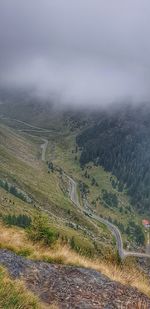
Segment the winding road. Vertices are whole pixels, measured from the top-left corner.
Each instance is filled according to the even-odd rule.
[[[123,245],[122,237],[120,232],[117,226],[114,225],[107,220],[95,214],[90,208],[87,202],[86,201],[86,205],[84,209],[80,206],[78,194],[77,189],[77,185],[76,181],[71,178],[71,177],[64,173],[64,175],[68,178],[69,182],[69,193],[70,199],[74,205],[78,207],[83,214],[85,214],[91,218],[107,226],[107,227],[111,232],[114,236],[116,240],[116,243],[119,255],[122,260],[128,256],[132,256],[140,258],[150,258],[150,254],[136,252],[132,252],[124,250]],[[28,123],[16,119],[12,119],[5,117],[1,116],[1,118],[5,118],[11,120],[13,120],[19,123],[21,123],[29,127],[30,128],[29,131],[41,132],[43,133],[52,132],[51,130],[47,130],[42,128],[31,125]],[[41,145],[42,154],[41,155],[41,159],[44,163],[46,160],[46,152],[48,145],[48,141],[46,138],[42,138],[43,143]],[[17,131],[27,132],[28,130],[29,129],[22,129]]]
[[[132,256],[140,258],[150,258],[150,256],[149,254],[129,251],[124,250],[123,246],[123,242],[121,234],[118,228],[107,220],[103,218],[102,218],[94,213],[92,211],[88,206],[87,202],[86,205],[86,206],[84,210],[83,209],[84,214],[88,215],[88,216],[97,221],[107,226],[107,227],[111,232],[114,236],[116,240],[117,250],[118,248],[118,253],[121,259],[122,260],[126,258],[128,256]],[[78,207],[81,209],[79,202],[76,201],[78,201],[77,184],[71,177],[68,177],[70,181],[71,188],[69,192],[71,201]]]
[[[116,240],[116,242],[118,253],[122,261],[124,259],[128,256],[132,256],[140,258],[150,258],[150,256],[149,254],[129,251],[124,250],[123,246],[123,242],[121,234],[118,228],[118,227],[111,223],[107,220],[99,216],[92,212],[92,211],[88,205],[88,203],[86,203],[86,206],[83,210],[81,206],[80,207],[79,199],[77,189],[77,185],[76,181],[71,178],[71,177],[64,173],[64,175],[68,178],[69,182],[69,193],[70,199],[74,205],[78,207],[80,210],[81,211],[92,219],[93,219],[107,226],[107,227],[114,236]],[[42,138],[42,141],[45,142],[41,144],[41,149],[42,151],[41,158],[44,163],[46,160],[46,152],[48,145],[48,141],[46,138]],[[38,128],[37,128],[38,130],[40,129]]]
[[[22,132],[26,131],[24,132],[29,131],[33,131],[30,129],[34,129],[34,131],[43,132],[43,133],[48,132],[52,132],[52,130],[48,130],[37,126],[31,125],[31,124],[24,121],[19,120],[14,118],[7,117],[2,115],[0,115],[0,119],[5,120],[15,121],[16,122],[27,126],[28,127],[30,128],[28,129],[18,129],[18,131]]]
[[[48,145],[48,140],[43,138],[42,137],[42,141],[45,143],[41,144],[41,149],[42,151],[41,158],[44,163],[46,160],[46,152]]]
[[[69,181],[69,195],[72,202],[78,207],[80,206],[79,201],[78,195],[77,192],[77,184],[72,178],[65,174],[66,178],[67,177]]]

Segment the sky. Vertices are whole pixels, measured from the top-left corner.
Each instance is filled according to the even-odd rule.
[[[43,98],[55,96],[62,104],[85,105],[108,105],[114,102],[123,102],[127,101],[136,102],[150,101],[150,0],[144,0],[34,0],[0,0],[0,87],[18,87],[32,88],[39,97]]]

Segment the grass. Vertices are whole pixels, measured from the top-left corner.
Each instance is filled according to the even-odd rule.
[[[116,249],[112,239],[112,245],[102,243],[108,239],[103,237],[98,243],[92,242],[84,235],[77,231],[73,229],[61,226],[57,227],[52,223],[49,224],[51,230],[53,230],[56,234],[59,233],[59,237],[57,242],[58,246],[60,244],[72,246],[71,245],[73,239],[74,245],[74,249],[81,254],[92,257],[93,256],[99,256],[103,258],[110,256],[114,259],[116,258]],[[25,233],[23,229],[17,228],[10,228],[4,225],[1,220],[0,227],[0,246],[5,248],[7,245],[7,248],[16,252],[19,254],[27,256],[29,251],[29,256],[32,257],[33,249],[34,247],[36,252],[36,245],[29,241],[30,235],[28,238]],[[11,238],[9,237],[11,232]],[[35,253],[34,256],[36,258]],[[25,248],[24,246],[25,243]]]
[[[96,237],[98,238],[97,245],[102,249],[104,254],[107,253],[107,248],[111,248],[112,252],[114,244],[111,233],[102,224],[97,227],[93,225],[87,221],[80,215],[80,221],[77,215],[72,209],[70,213],[71,220],[67,222],[62,220],[59,216],[57,217],[52,214],[49,218],[49,223],[51,228],[57,233],[59,233],[61,240],[69,241],[73,238],[75,239],[76,245],[80,250],[86,254],[89,252],[96,253],[96,249],[93,240],[90,235],[86,234],[86,230]],[[25,214],[33,219],[39,212],[29,205],[7,192],[3,189],[0,188],[0,216],[4,217],[7,215],[16,216]],[[73,228],[69,226],[71,222],[75,222],[77,219],[77,228],[73,227]],[[82,230],[82,226],[85,229],[85,230]],[[42,211],[40,213],[42,216]]]
[[[84,170],[82,170],[79,163],[80,153],[79,148],[76,154],[76,142],[75,140],[77,132],[69,133],[65,135],[63,139],[57,135],[57,138],[50,140],[47,156],[48,159],[53,161],[56,165],[60,166],[70,175],[79,182],[80,181],[84,182],[88,186],[90,191],[87,195],[88,200],[92,206],[93,201],[96,205],[91,207],[100,215],[107,218],[111,218],[112,220],[116,220],[124,225],[124,227],[127,227],[129,219],[134,221],[138,224],[141,224],[142,218],[133,208],[130,203],[129,199],[125,192],[119,192],[117,189],[113,188],[110,178],[116,179],[111,173],[107,172],[100,166],[95,166],[91,163],[87,164]],[[116,194],[118,199],[118,208],[106,208],[102,201],[102,191],[103,189]],[[91,182],[93,176],[98,184],[98,186],[92,186]],[[90,177],[89,179],[84,176],[86,170]],[[123,212],[120,212],[119,208],[123,208]],[[127,210],[130,205],[131,211]],[[53,148],[51,150],[51,143],[53,144]],[[97,201],[96,201],[99,196],[101,198]],[[75,160],[75,156],[77,156],[77,160]],[[83,201],[80,199],[81,205]],[[126,237],[124,234],[124,238],[126,241]]]
[[[15,308],[16,309],[41,309],[45,307],[41,305],[40,304],[39,299],[26,289],[24,283],[18,280],[11,280],[4,268],[0,267],[0,308],[7,309]]]
[[[4,126],[0,126],[0,130],[6,139],[5,148],[8,150],[3,153],[1,163],[5,157],[4,167],[2,163],[0,172],[4,173],[6,177],[10,176],[14,178],[18,181],[40,201],[43,201],[44,207],[52,209],[52,211],[60,213],[61,210],[61,216],[72,208],[69,200],[62,190],[62,186],[61,181],[57,174],[53,175],[51,173],[47,175],[47,171],[38,159],[40,157],[39,148],[40,141],[39,136],[34,138],[30,136],[24,135],[19,136],[12,129],[12,132]],[[49,140],[49,147],[47,153],[47,159],[52,161],[56,164],[64,169],[67,173],[71,175],[79,181],[80,180],[84,182],[89,186],[90,192],[87,199],[91,202],[102,196],[102,188],[117,194],[119,202],[119,205],[117,209],[106,208],[100,200],[96,202],[96,212],[105,217],[109,217],[122,223],[127,227],[129,217],[137,223],[141,224],[141,217],[132,209],[132,213],[125,213],[130,202],[126,194],[118,191],[112,187],[110,179],[111,175],[110,173],[106,173],[102,167],[95,167],[88,163],[87,170],[90,176],[90,179],[86,179],[83,175],[85,173],[81,169],[79,163],[80,151],[75,152],[76,146],[75,139],[79,130],[77,129],[73,132],[69,131],[69,127],[65,127],[59,132],[56,121],[51,127],[56,129],[51,133],[47,133],[47,137]],[[94,177],[99,185],[99,187],[91,186],[91,178]],[[20,124],[15,122],[15,127],[20,128]],[[123,213],[119,212],[119,207],[123,207]],[[11,156],[15,154],[14,158],[10,158],[9,153],[11,150]],[[0,143],[5,140],[1,136]],[[18,152],[13,151],[16,149],[15,145],[17,145]],[[77,155],[78,160],[74,160],[76,155]],[[9,174],[5,171],[10,169]],[[6,128],[6,134],[4,131]],[[20,157],[22,161],[20,163]]]
[[[46,166],[44,169],[43,163],[38,159],[38,155],[35,150],[37,145],[21,136],[19,136],[14,132],[7,129],[3,137],[3,129],[0,128],[0,134],[1,132],[0,141],[0,157],[1,161],[0,166],[0,171],[2,175],[6,178],[10,179],[11,182],[17,183],[32,194],[38,201],[47,199],[51,204],[59,205],[59,208],[66,209],[70,208],[70,201],[65,197],[60,188],[58,179],[56,175],[50,175],[47,173]]]
[[[13,215],[26,214],[32,217],[35,211],[34,204],[44,210],[49,210],[49,219],[53,228],[54,227],[64,238],[75,238],[78,247],[82,248],[83,251],[88,251],[95,252],[93,241],[93,236],[96,240],[98,236],[100,241],[95,240],[97,244],[102,247],[105,252],[105,245],[107,253],[107,246],[112,246],[112,236],[110,232],[105,229],[103,225],[99,226],[98,229],[82,214],[73,206],[69,199],[68,195],[63,193],[62,186],[62,180],[58,172],[48,174],[46,165],[39,160],[39,156],[37,148],[39,149],[40,139],[29,137],[28,139],[7,128],[0,126],[0,170],[1,178],[7,180],[32,196],[33,200],[33,204],[31,205],[25,203],[11,194],[0,188],[0,212],[2,215],[11,214]],[[71,223],[75,223],[78,227],[77,229],[68,226]],[[32,166],[32,157],[34,157],[34,163]]]
[[[16,252],[16,253],[34,260],[42,260],[51,263],[55,263],[68,265],[72,265],[81,267],[90,268],[100,272],[107,276],[111,279],[119,282],[123,284],[128,285],[135,287],[142,292],[149,296],[150,296],[150,288],[148,280],[146,276],[137,267],[134,259],[128,258],[123,264],[117,263],[115,259],[112,258],[111,253],[107,255],[107,259],[101,259],[95,258],[91,259],[81,255],[73,250],[70,249],[67,245],[63,245],[59,242],[51,247],[45,246],[41,243],[34,243],[30,240],[29,240],[25,231],[19,228],[9,228],[3,225],[0,225],[0,244],[1,248],[6,248]]]
[[[40,156],[39,148],[40,142],[40,138],[25,138],[24,136],[16,134],[14,131],[0,126],[0,171],[1,177],[15,184],[25,191],[32,195],[36,205],[44,209],[48,210],[50,214],[49,218],[51,226],[65,238],[75,238],[78,247],[82,249],[80,253],[88,250],[95,253],[95,245],[90,237],[81,228],[85,228],[96,237],[100,237],[100,241],[96,242],[96,247],[99,246],[104,255],[99,254],[101,258],[88,258],[70,249],[69,246],[58,241],[55,246],[47,247],[40,243],[34,243],[27,238],[26,232],[18,228],[9,228],[1,224],[0,227],[0,247],[12,250],[18,254],[32,259],[78,266],[94,269],[101,272],[110,278],[119,282],[136,287],[141,291],[150,296],[150,288],[146,277],[140,272],[135,263],[130,257],[125,264],[117,265],[117,259],[113,250],[113,241],[112,236],[103,225],[97,224],[98,229],[93,226],[86,217],[79,213],[71,203],[67,195],[63,192],[61,179],[59,173],[52,173],[48,174],[46,165],[39,160]],[[102,189],[114,192],[110,180],[111,174],[107,173],[100,167],[89,166],[88,171],[91,177],[94,176],[100,187],[91,186],[91,180],[86,179],[83,175],[84,173],[81,169],[78,160],[74,160],[75,155],[75,134],[67,134],[62,137],[57,132],[57,140],[54,134],[48,136],[50,141],[47,156],[48,161],[52,159],[55,164],[61,167],[70,175],[78,181],[80,180],[86,183],[90,188],[90,192],[88,198],[90,202],[100,194]],[[32,205],[27,204],[1,189],[0,190],[0,201],[1,213],[5,214],[9,213],[14,214],[26,213],[32,217],[35,211]],[[97,206],[97,212],[101,215],[119,219],[122,223],[126,224],[128,220],[128,215],[121,215],[118,211],[106,210],[102,203]],[[124,193],[117,193],[120,203],[126,207],[129,202]],[[71,222],[78,224],[79,229],[70,228],[66,223]],[[134,213],[135,220],[138,220],[138,216]],[[78,152],[77,156],[79,160],[80,153]]]
[[[0,172],[4,179],[8,179],[10,183],[14,183],[26,192],[32,195],[37,205],[38,205],[54,214],[59,218],[64,218],[86,228],[93,231],[93,227],[88,221],[86,217],[78,213],[76,209],[71,204],[67,194],[64,194],[66,184],[57,172],[48,174],[46,165],[39,160],[40,155],[39,150],[40,141],[39,137],[34,138],[30,136],[27,138],[24,136],[16,134],[13,130],[10,131],[7,127],[4,132],[4,127],[0,125],[0,130],[2,134],[0,141],[0,157],[1,161],[0,166]],[[49,141],[49,147],[47,153],[47,159],[51,160],[52,157],[54,164],[55,164],[61,167],[70,175],[78,181],[80,180],[88,185],[90,189],[88,196],[90,203],[98,197],[101,193],[102,189],[106,189],[109,191],[114,191],[111,184],[110,179],[111,174],[105,172],[102,167],[96,167],[88,165],[87,169],[91,178],[94,176],[100,187],[91,186],[91,180],[87,179],[83,176],[84,172],[80,169],[79,161],[74,161],[75,153],[75,137],[76,133],[64,133],[63,138],[56,132],[48,135]],[[126,226],[130,215],[130,219],[137,220],[135,214],[121,214],[118,210],[106,209],[102,203],[97,203],[96,209],[97,213],[105,217],[110,217],[114,220],[115,218]],[[119,201],[119,204],[125,208],[128,204],[127,196],[122,193],[117,193]],[[26,210],[26,205],[21,204],[22,209]],[[112,236],[107,232],[107,239]],[[101,235],[106,234],[101,230]],[[95,236],[98,231],[94,231]],[[77,156],[79,157],[80,153],[78,152]],[[17,211],[17,207],[15,207],[15,211]],[[72,215],[68,215],[70,211]],[[80,230],[78,234],[82,234]],[[66,234],[68,234],[67,229],[66,230]]]

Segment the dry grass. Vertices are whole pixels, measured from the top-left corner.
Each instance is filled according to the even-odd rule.
[[[39,302],[37,298],[32,293],[27,290],[22,282],[18,280],[11,280],[6,272],[3,268],[0,268],[0,308],[12,308],[29,309],[31,308],[36,309],[40,309],[44,308]]]
[[[102,261],[97,259],[93,260],[80,255],[66,246],[62,246],[61,244],[57,243],[54,247],[50,248],[43,245],[39,243],[38,244],[34,243],[28,239],[25,231],[18,228],[9,228],[1,224],[0,225],[0,244],[1,248],[6,248],[14,251],[18,254],[29,257],[36,260],[43,260],[52,263],[61,263],[67,265],[74,265],[93,269],[98,271],[109,277],[111,279],[119,282],[123,284],[130,285],[136,288],[150,297],[150,288],[149,283],[147,278],[137,267],[133,266],[133,260],[129,259],[122,265],[118,265],[107,261]]]

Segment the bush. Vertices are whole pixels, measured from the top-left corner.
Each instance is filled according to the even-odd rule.
[[[50,228],[49,223],[48,217],[40,214],[38,214],[33,218],[32,223],[29,229],[28,230],[28,234],[30,239],[34,241],[43,241],[43,243],[47,245],[51,245],[54,241],[55,242],[58,237],[58,235]]]

